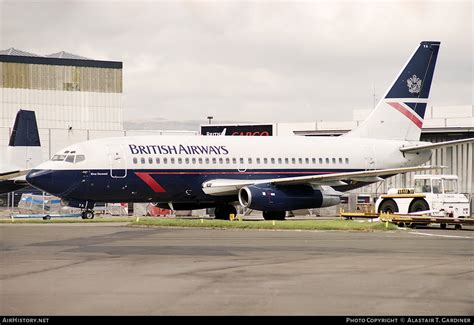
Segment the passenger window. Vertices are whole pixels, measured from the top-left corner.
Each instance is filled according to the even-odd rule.
[[[216,158],[212,158],[212,163],[215,164],[217,163],[217,159]]]
[[[196,158],[192,158],[192,164],[196,164]]]
[[[168,160],[167,158],[163,158],[163,163],[166,164],[167,164]]]
[[[330,161],[329,158],[326,158],[325,160],[327,165],[328,164],[329,164]]]
[[[230,159],[228,158],[226,158],[226,164],[230,164]]]
[[[256,163],[259,164],[260,164],[260,158],[256,158]]]
[[[322,164],[323,163],[323,159],[321,158],[319,158],[319,164]]]
[[[345,163],[348,164],[349,164],[349,158],[345,158]]]
[[[240,158],[240,164],[244,164],[244,158]]]
[[[178,158],[178,163],[181,164],[182,164],[182,158]]]
[[[315,164],[316,164],[316,158],[312,158],[312,163]]]
[[[202,158],[198,158],[198,163],[201,164],[202,164],[203,160]]]
[[[236,158],[232,158],[232,163],[234,164],[238,163],[237,162]]]
[[[282,164],[282,158],[278,158],[278,164]]]
[[[309,164],[309,158],[305,158],[305,163],[308,164]]]
[[[294,158],[291,159],[293,165],[294,164],[296,163],[296,159]]]
[[[219,158],[219,164],[223,164],[223,158]]]
[[[248,163],[251,164],[252,164],[252,158],[248,158]]]
[[[334,158],[332,158],[332,163],[335,164],[336,164],[336,159]]]
[[[285,164],[289,164],[289,159],[287,158],[285,158]]]
[[[267,158],[264,158],[263,161],[264,164],[267,164],[268,160]]]
[[[343,159],[341,158],[339,158],[339,163],[342,164],[343,163]]]
[[[275,164],[275,158],[271,158],[271,164]]]
[[[156,163],[159,164],[160,164],[160,158],[156,158]]]
[[[85,160],[85,155],[79,155],[81,154],[77,155],[76,156],[75,162],[77,163]],[[134,163],[136,163],[136,158],[134,158]]]
[[[149,164],[152,164],[153,162],[153,158],[149,157],[148,160]]]
[[[170,163],[173,164],[175,163],[175,158],[170,158]]]
[[[141,160],[141,164],[145,164],[145,158],[142,157]]]
[[[208,164],[209,164],[210,161],[209,158],[205,158],[205,163]]]
[[[300,165],[301,164],[303,163],[303,159],[301,158],[298,159]]]
[[[185,163],[188,164],[189,164],[189,158],[185,158]]]

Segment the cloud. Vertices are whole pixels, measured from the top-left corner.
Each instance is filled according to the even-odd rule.
[[[13,47],[41,54],[53,53],[62,50],[97,59],[124,61],[124,119],[135,119],[139,117],[162,118],[169,120],[199,120],[213,114],[215,120],[278,121],[350,120],[354,108],[372,108],[374,87],[378,98],[382,95],[410,54],[421,40],[441,40],[442,45],[432,91],[433,105],[472,104],[473,54],[472,3],[468,1],[447,2],[431,1],[325,1],[303,2],[247,1],[242,2],[164,1],[123,2],[117,1],[57,1],[25,2],[4,0],[1,4],[1,48]]]

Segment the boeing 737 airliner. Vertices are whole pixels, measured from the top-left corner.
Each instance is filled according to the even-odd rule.
[[[153,202],[160,206],[176,210],[215,207],[216,218],[228,218],[230,213],[236,213],[235,204],[262,211],[265,219],[284,219],[287,210],[324,207],[338,204],[343,191],[363,186],[396,174],[427,169],[432,167],[416,167],[431,159],[431,148],[462,142],[473,141],[473,139],[432,144],[419,142],[422,125],[438,53],[440,42],[422,41],[370,116],[358,128],[341,137],[235,137],[217,136],[213,137],[157,136],[124,137],[93,140],[73,145],[59,152],[50,160],[38,166],[27,175],[27,181],[38,188],[62,198],[68,205],[83,208],[83,218],[93,218],[92,208],[96,202]]]

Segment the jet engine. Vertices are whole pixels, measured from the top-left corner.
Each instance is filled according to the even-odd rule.
[[[286,211],[300,209],[326,207],[336,205],[340,203],[340,196],[342,193],[336,191],[328,186],[321,186],[316,189],[309,185],[294,185],[276,186],[269,184],[256,184],[258,185],[245,186],[239,190],[238,198],[241,205],[247,208],[264,211]]]

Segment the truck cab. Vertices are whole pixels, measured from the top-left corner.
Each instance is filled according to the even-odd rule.
[[[376,202],[376,211],[380,213],[417,214],[428,214],[432,216],[443,216],[459,218],[466,217],[470,217],[470,205],[469,198],[465,195],[459,193],[458,178],[456,175],[414,175],[414,188],[392,188],[385,194],[380,196]]]

